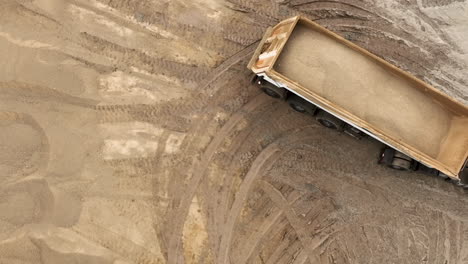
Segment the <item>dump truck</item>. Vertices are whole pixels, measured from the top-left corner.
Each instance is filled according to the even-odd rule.
[[[451,180],[461,186],[468,187],[468,107],[436,89],[428,84],[333,32],[302,16],[298,16],[284,20],[268,29],[247,66],[255,74],[253,81],[269,96],[284,100],[296,111],[314,116],[317,121],[326,127],[341,131],[357,138],[369,136],[386,144],[379,158],[379,163],[398,170],[424,170]]]

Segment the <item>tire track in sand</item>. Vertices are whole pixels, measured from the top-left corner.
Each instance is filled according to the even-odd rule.
[[[266,147],[265,145],[296,131],[298,127],[302,127],[309,126],[311,120],[302,116],[286,111],[286,108],[278,107],[283,102],[278,102],[273,105],[274,109],[262,109],[262,113],[252,118],[254,122],[249,128],[242,131],[230,143],[233,147],[225,151],[234,157],[241,155],[246,153],[254,158]],[[230,209],[229,204],[231,196],[236,192],[237,188],[236,184],[238,178],[237,174],[232,177],[231,173],[241,168],[246,168],[243,174],[247,173],[253,161],[247,160],[241,161],[240,166],[238,160],[234,158],[230,163],[225,166],[222,187],[220,191],[216,194],[217,200],[212,202],[216,204],[215,209],[216,225],[221,231],[226,221],[226,217]],[[219,252],[219,245],[216,251]],[[258,142],[261,137],[262,142]]]
[[[218,238],[222,235],[219,231],[225,223],[225,217],[228,210],[229,197],[236,189],[234,180],[238,178],[237,174],[233,177],[232,173],[238,171],[240,166],[242,171],[247,171],[251,164],[251,161],[243,161],[239,166],[239,161],[235,158],[242,153],[248,153],[255,157],[264,144],[258,144],[258,137],[255,135],[262,135],[262,138],[269,141],[278,138],[295,130],[298,123],[300,127],[309,124],[298,122],[299,116],[294,114],[292,118],[290,112],[285,111],[285,107],[277,107],[282,102],[277,102],[260,109],[256,109],[255,113],[248,113],[248,123],[254,123],[236,133],[234,137],[225,139],[224,142],[229,142],[227,147],[223,145],[222,150],[218,150],[218,155],[225,156],[222,160],[230,160],[225,164],[218,165],[223,168],[221,172],[216,171],[214,177],[222,179],[222,183],[220,182],[211,187],[208,181],[202,181],[200,188],[208,210],[211,214],[208,218],[208,228],[215,238],[212,245],[214,258],[216,258],[219,247]],[[267,120],[271,120],[274,119],[273,124],[269,124]],[[205,176],[205,178],[211,178],[210,174]],[[288,121],[296,121],[294,124]],[[217,167],[215,160],[214,165]],[[222,175],[217,174],[222,173]]]
[[[246,252],[245,254],[240,256],[241,257],[239,263],[250,263],[251,258],[259,253],[261,249],[261,243],[266,235],[274,229],[279,230],[285,227],[288,221],[280,221],[285,217],[284,212],[281,208],[277,208],[278,211],[269,215],[263,222],[261,226],[255,232],[250,235],[242,249],[241,252]],[[300,198],[300,194],[296,193],[289,203],[293,203]]]
[[[216,151],[223,142],[226,136],[244,119],[245,113],[249,113],[267,101],[266,97],[262,95],[259,95],[243,107],[242,110],[233,115],[216,136],[210,143],[200,160],[195,166],[195,170],[188,184],[189,189],[185,191],[185,194],[178,208],[174,208],[168,219],[174,219],[174,226],[168,248],[168,263],[177,263],[178,256],[180,251],[181,237],[183,226],[190,206],[197,189],[207,167],[208,161],[212,159]]]
[[[193,157],[193,172],[189,180],[188,186],[188,190],[185,191],[186,195],[182,197],[182,201],[173,204],[173,210],[168,213],[167,219],[177,219],[171,222],[172,227],[172,231],[167,239],[163,239],[167,242],[167,255],[168,263],[177,263],[178,255],[180,253],[183,228],[185,220],[188,214],[191,203],[196,192],[206,167],[207,161],[211,159],[215,153],[216,149],[222,144],[224,138],[238,123],[242,121],[245,114],[252,111],[268,101],[264,96],[257,96],[250,101],[234,114],[221,129],[215,138],[211,140],[201,158]],[[232,55],[222,63],[200,83],[199,87],[206,88],[214,84],[217,79],[224,73],[241,61],[245,60],[252,53],[255,48],[255,44],[251,44],[250,46]],[[203,119],[187,133],[194,135],[203,134],[207,126],[206,123],[213,121],[210,119]],[[187,138],[185,141],[188,145],[185,151],[190,152],[191,146],[193,147],[199,143],[199,140]]]
[[[105,56],[113,61],[120,70],[130,71],[132,66],[142,69],[153,74],[160,74],[168,76],[172,76],[186,81],[197,82],[201,81],[208,73],[209,69],[203,66],[189,65],[174,61],[161,58],[157,58],[149,55],[143,51],[125,47],[86,32],[80,34],[82,41],[80,44],[85,49]]]
[[[287,218],[289,222],[295,231],[302,245],[308,256],[310,262],[320,262],[320,259],[317,259],[317,255],[315,251],[328,240],[336,231],[330,234],[323,236],[318,235],[313,237],[308,236],[306,231],[307,227],[303,222],[299,220],[296,214],[291,206],[281,192],[272,185],[266,181],[261,181],[260,186],[264,192],[268,195],[271,200],[284,211]]]
[[[213,218],[208,217],[208,229],[212,233],[208,235],[213,235],[216,237],[212,241],[212,248],[214,257],[216,257],[219,249],[218,237],[220,236],[219,230],[224,222],[225,211],[224,207],[228,207],[226,202],[228,194],[232,191],[230,187],[224,187],[228,185],[228,175],[221,176],[224,180],[223,188],[219,190],[215,187],[210,187],[209,181],[202,181],[200,188],[208,210]],[[240,133],[236,133],[233,139],[224,139],[223,143],[228,140],[234,148],[222,153],[230,152],[229,157],[235,157],[238,152],[245,144],[250,145],[256,145],[249,142],[249,136],[264,123],[258,122],[246,128],[243,128]],[[256,108],[255,115],[251,114],[254,112],[245,113],[244,119],[252,120],[256,120],[262,117],[266,119],[269,119],[280,111],[272,108],[276,105],[274,104],[269,104],[267,105],[261,105],[266,107],[264,108]],[[235,170],[235,165],[238,165],[235,159],[231,158],[232,162],[227,167],[227,172]],[[214,197],[221,197],[221,199],[214,199]],[[208,169],[209,164],[206,164]]]
[[[302,141],[311,136],[303,136],[302,132],[291,133],[287,136],[278,140],[271,144],[260,153],[253,163],[236,194],[234,202],[227,216],[227,222],[223,229],[219,255],[217,263],[229,263],[229,254],[233,231],[241,211],[256,180],[262,177],[264,172],[268,170],[281,155],[290,149],[295,142]],[[286,208],[282,207],[283,211]],[[309,129],[303,129],[306,131]]]

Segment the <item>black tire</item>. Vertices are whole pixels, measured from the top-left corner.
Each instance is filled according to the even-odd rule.
[[[394,158],[394,159],[390,165],[391,168],[394,169],[404,171],[408,171],[411,169],[411,165],[412,163],[413,162],[398,158]]]
[[[286,97],[287,92],[284,88],[280,88],[275,86],[274,85],[263,81],[260,85],[260,89],[266,94],[271,97],[277,99],[285,99]]]
[[[381,152],[380,157],[378,163],[378,164],[382,164],[388,166],[390,166],[393,160],[394,154],[395,154],[395,150],[391,148],[385,147]]]
[[[338,130],[342,130],[345,124],[344,122],[332,115],[322,110],[320,110],[317,115],[316,118],[317,121],[324,126],[331,129]]]
[[[350,125],[348,125],[346,124],[344,128],[344,132],[348,135],[356,139],[361,139],[366,135],[358,129]]]
[[[300,113],[306,113],[312,115],[314,115],[317,109],[317,107],[311,103],[300,97],[294,94],[292,94],[288,97],[287,101],[290,107],[294,110]]]
[[[404,154],[396,150],[392,161],[390,165],[391,168],[398,170],[407,171],[411,170],[413,162],[413,161],[411,158]]]
[[[460,172],[459,176],[460,178],[460,182],[464,185],[464,187],[468,188],[468,167],[466,167]]]
[[[252,74],[250,78],[250,82],[251,84],[255,84],[259,81],[260,77],[258,75],[254,74]]]

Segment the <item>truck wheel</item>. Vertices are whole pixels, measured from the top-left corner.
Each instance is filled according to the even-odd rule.
[[[407,171],[411,169],[412,161],[412,159],[406,155],[400,152],[397,151],[396,150],[392,161],[390,165],[391,168],[398,170]]]
[[[307,113],[311,115],[314,115],[317,109],[317,107],[311,103],[310,103],[304,99],[294,94],[292,94],[288,97],[287,101],[290,107],[296,111],[302,113]]]
[[[460,180],[460,182],[465,186],[463,187],[468,188],[468,166],[464,168],[461,172],[459,176]]]
[[[260,78],[259,76],[253,73],[252,75],[251,73],[250,83],[252,84],[256,84],[257,82]]]
[[[444,180],[447,180],[451,178],[447,175],[439,171],[438,172],[437,170],[436,175]]]
[[[392,163],[395,152],[395,150],[391,148],[385,147],[382,151],[380,155],[380,160],[379,158],[378,164],[382,164],[388,166]]]
[[[361,139],[366,135],[363,132],[356,128],[350,125],[345,125],[344,132],[350,136],[355,138],[357,139]]]
[[[406,171],[410,170],[411,164],[411,162],[406,160],[398,159],[400,158],[395,158],[392,162],[390,166],[393,169],[399,170]]]
[[[274,85],[264,81],[261,81],[260,84],[260,89],[266,94],[276,99],[285,99],[287,91],[283,88],[281,88],[274,86]]]
[[[344,126],[345,123],[339,119],[332,115],[322,110],[320,111],[319,111],[316,117],[316,119],[319,123],[328,128],[336,130],[342,130]]]

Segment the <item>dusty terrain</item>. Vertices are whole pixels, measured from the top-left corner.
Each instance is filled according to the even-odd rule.
[[[463,102],[468,103],[468,2],[461,0],[318,1],[188,0],[3,0],[0,4],[0,219],[0,263],[402,263],[468,263],[468,193],[440,179],[415,173],[395,172],[375,164],[380,144],[369,139],[357,140],[321,127],[311,118],[292,112],[285,103],[270,99],[249,84],[246,63],[266,28],[289,16],[303,14],[426,81]]]

